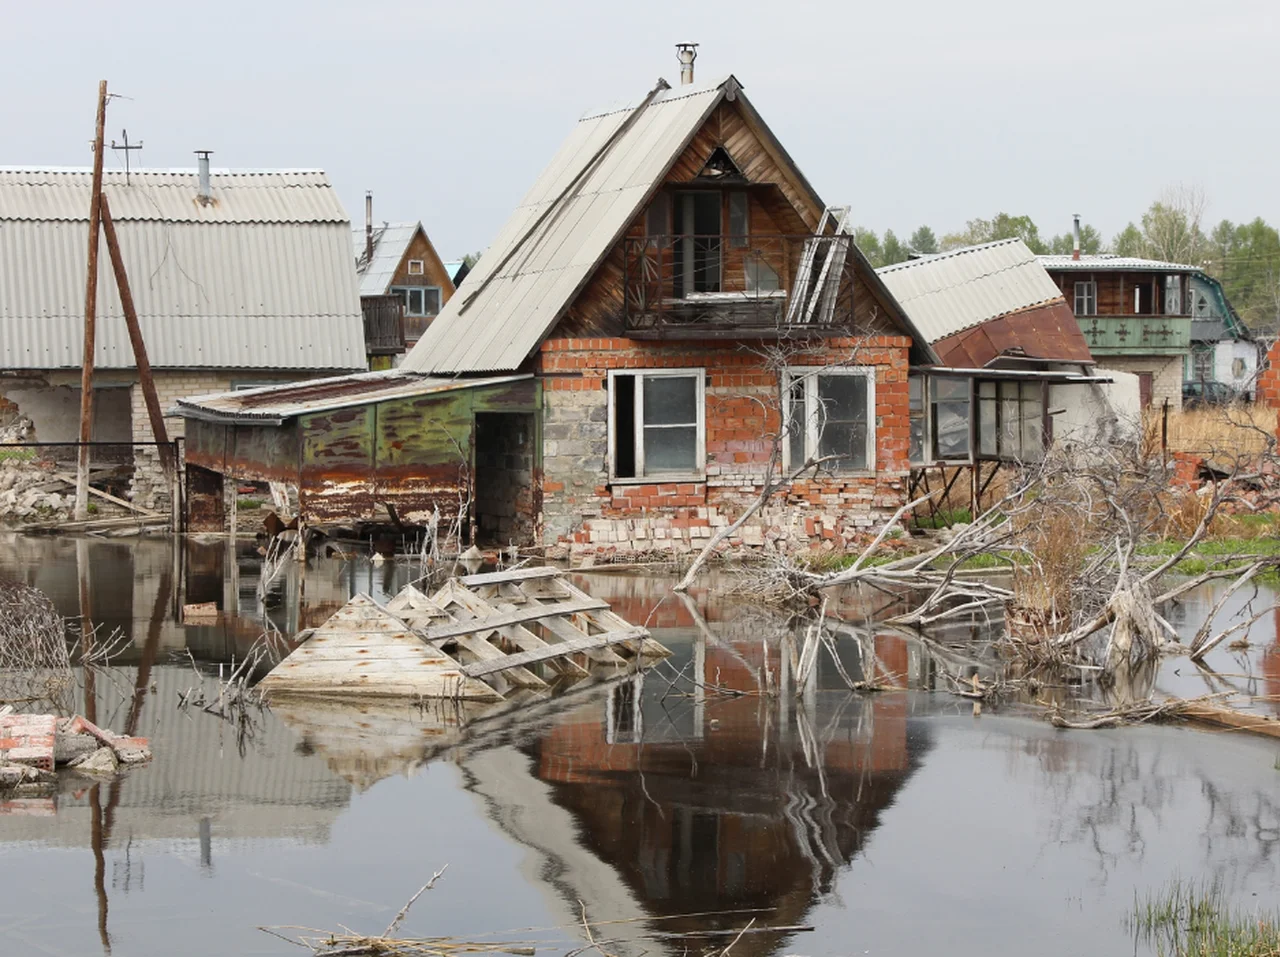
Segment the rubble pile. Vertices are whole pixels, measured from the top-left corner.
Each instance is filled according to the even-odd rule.
[[[82,717],[65,718],[44,714],[2,714],[0,718],[0,788],[53,781],[55,771],[60,768],[71,768],[90,775],[114,775],[121,767],[148,762],[151,756],[148,739],[118,735],[100,728]]]
[[[0,520],[10,523],[41,519],[69,518],[74,508],[74,490],[55,475],[56,467],[54,463],[9,456],[0,463]]]

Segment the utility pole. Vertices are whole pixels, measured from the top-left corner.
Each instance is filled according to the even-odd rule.
[[[107,80],[102,80],[99,85],[94,148],[94,159],[89,227],[81,390],[80,431],[74,516],[76,520],[85,520],[88,516],[88,496],[93,404],[93,372],[96,344],[95,328],[97,299],[97,271],[104,144],[105,113],[107,100]]]

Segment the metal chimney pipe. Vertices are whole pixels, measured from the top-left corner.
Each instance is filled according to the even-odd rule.
[[[1081,243],[1080,214],[1073,214],[1073,248],[1072,259],[1078,261],[1081,255]]]
[[[681,65],[681,85],[691,85],[694,80],[694,62],[697,56],[698,43],[678,43],[676,47],[678,60]]]
[[[206,205],[213,201],[210,180],[210,163],[209,158],[213,151],[205,150],[198,150],[194,152],[198,159],[198,199],[201,204]]]
[[[372,191],[367,191],[365,199],[365,258],[367,264],[372,262],[374,249],[373,226],[373,196]]]

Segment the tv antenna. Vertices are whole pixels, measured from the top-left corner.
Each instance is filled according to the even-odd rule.
[[[133,145],[128,142],[127,130],[122,130],[122,144],[117,144],[113,138],[110,145],[113,150],[124,151],[124,156],[126,176],[126,185],[129,185],[130,163],[130,152],[143,149],[143,145],[142,140]]]

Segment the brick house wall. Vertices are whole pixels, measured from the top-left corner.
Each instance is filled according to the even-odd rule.
[[[1270,344],[1264,364],[1258,374],[1256,392],[1257,401],[1272,408],[1280,408],[1280,338]]]
[[[699,549],[717,528],[730,524],[759,494],[780,422],[777,375],[767,369],[763,358],[733,342],[653,342],[614,338],[546,340],[534,362],[543,384],[543,540],[552,555],[631,555],[652,552],[687,552]],[[803,365],[848,364],[875,367],[875,471],[814,477],[782,490],[729,542],[733,545],[789,551],[814,547],[830,550],[848,548],[904,503],[909,474],[908,337],[887,335],[868,338],[827,340],[818,355],[806,349]],[[708,378],[705,393],[706,470],[702,482],[609,482],[608,370],[703,367]]]

